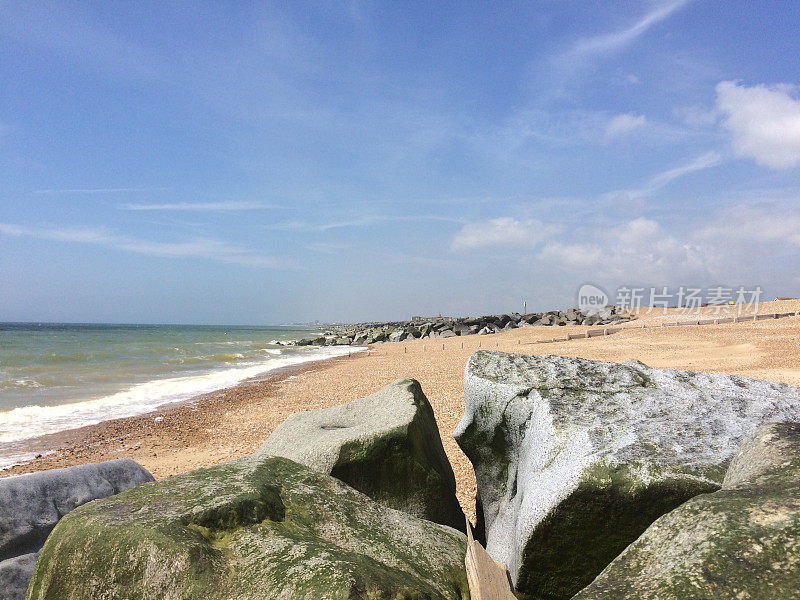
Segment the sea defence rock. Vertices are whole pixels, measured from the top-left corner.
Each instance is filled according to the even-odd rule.
[[[60,521],[43,547],[25,600],[162,598],[192,600],[309,599],[398,599],[460,600],[468,594],[464,568],[465,536],[456,530],[382,506],[338,480],[281,457],[254,456],[174,476],[78,508]]]
[[[370,396],[334,407],[303,412],[292,415],[272,433],[255,454],[286,457],[320,472],[332,475],[384,505],[464,531],[464,517],[455,494],[456,487],[454,474],[443,448],[433,411],[418,382],[412,378],[393,382]]]
[[[728,464],[745,437],[766,421],[800,421],[800,388],[734,376],[652,369],[637,361],[621,364],[552,356],[529,356],[483,351],[472,354],[465,372],[466,410],[454,436],[475,467],[478,487],[479,517],[483,518],[488,551],[494,559],[507,564],[520,597],[553,600],[571,597],[589,583],[654,521],[695,495],[719,490]]]
[[[338,325],[327,331],[325,335],[314,340],[307,338],[294,342],[285,342],[290,345],[336,345],[342,339],[349,338],[351,344],[371,344],[384,341],[397,342],[420,338],[444,338],[477,334],[491,334],[522,327],[540,326],[591,325],[605,325],[629,321],[636,317],[620,307],[608,306],[601,309],[590,309],[582,310],[571,308],[565,311],[557,310],[541,313],[489,315],[457,318],[447,317],[415,317],[410,321],[375,322]]]
[[[761,426],[747,440],[730,465],[720,491],[695,497],[656,521],[585,589],[576,596],[574,600],[683,600],[689,598],[784,600],[800,597],[800,426],[796,423],[774,423]]]
[[[28,585],[38,553],[45,540],[61,518],[79,506],[95,499],[107,497],[154,480],[149,472],[131,459],[119,459],[101,463],[82,465],[46,471],[0,480],[0,600],[21,600]]]

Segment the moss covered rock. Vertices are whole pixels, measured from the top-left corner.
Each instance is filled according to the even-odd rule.
[[[765,421],[800,421],[800,388],[734,376],[652,369],[637,361],[621,364],[552,356],[528,356],[482,351],[471,356],[465,372],[466,410],[454,435],[475,467],[487,549],[495,560],[506,563],[521,598],[555,600],[570,598],[588,584],[656,519],[697,495],[719,489],[729,463],[745,437]]]
[[[294,414],[278,427],[256,453],[263,456],[282,456],[338,478],[381,504],[464,531],[465,520],[457,499],[454,473],[444,451],[433,411],[418,382],[412,378],[393,382],[370,396],[337,406]]]
[[[468,599],[463,562],[466,540],[460,532],[380,505],[336,479],[281,457],[249,457],[216,466],[208,467],[135,488],[116,496],[82,506],[60,521],[44,545],[26,596],[27,600],[159,600],[346,599]]]
[[[706,598],[738,600],[787,600],[800,598],[800,425],[793,422],[763,425],[747,440],[731,465],[720,491],[695,497],[655,522],[596,578],[593,583],[576,596],[575,600],[683,600],[690,598]]]

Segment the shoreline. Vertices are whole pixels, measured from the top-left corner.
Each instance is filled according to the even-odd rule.
[[[199,424],[191,431],[182,431],[183,435],[163,435],[178,426],[183,429],[193,421],[191,414],[197,412],[212,412],[229,404],[246,402],[249,395],[268,396],[270,386],[280,385],[283,381],[321,369],[340,360],[352,360],[357,357],[368,354],[369,350],[359,350],[348,355],[325,357],[302,363],[277,367],[241,381],[232,386],[195,395],[184,399],[168,402],[144,413],[102,421],[92,424],[4,444],[4,449],[11,447],[13,452],[40,455],[0,469],[0,479],[21,474],[116,458],[122,456],[106,456],[111,449],[106,447],[117,442],[121,442],[114,452],[141,462],[145,459],[131,455],[142,443],[126,444],[124,440],[142,434],[148,438],[164,438],[163,448],[169,449],[168,441],[179,441],[186,437],[195,438],[199,433]],[[161,473],[162,469],[150,469],[156,479],[175,473]],[[103,458],[92,458],[97,453]],[[153,458],[159,458],[155,452]],[[156,442],[155,447],[162,446]]]
[[[660,324],[665,319],[674,319],[677,313],[644,315],[612,336],[584,338],[591,326],[527,327],[490,335],[412,340],[371,346],[370,351],[304,364],[187,400],[181,404],[142,415],[105,422],[65,434],[55,453],[0,472],[0,477],[48,469],[126,457],[139,462],[158,479],[249,454],[256,450],[283,420],[295,412],[336,405],[367,396],[395,380],[410,377],[419,380],[433,408],[444,448],[456,476],[458,498],[467,516],[474,520],[475,475],[471,464],[451,436],[464,412],[463,373],[468,357],[478,349],[529,354],[549,354],[618,362],[634,357],[652,367],[723,373],[800,385],[800,317],[701,326],[640,328],[645,324]],[[800,311],[800,301],[763,303],[759,313]],[[574,335],[573,339],[550,342],[554,335]]]

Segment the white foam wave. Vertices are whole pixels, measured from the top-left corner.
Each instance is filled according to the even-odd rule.
[[[111,395],[96,399],[53,406],[40,406],[36,405],[21,407],[0,413],[0,442],[12,442],[93,424],[112,419],[142,414],[168,403],[184,400],[197,395],[232,386],[248,378],[284,367],[327,359],[353,352],[361,351],[366,348],[330,347],[317,350],[272,358],[259,363],[216,371],[200,375],[148,381]]]

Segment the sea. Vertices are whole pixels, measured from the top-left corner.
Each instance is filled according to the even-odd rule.
[[[292,326],[251,327],[245,326],[129,325],[105,324],[0,323],[0,469],[34,457],[20,450],[26,440],[111,419],[142,414],[163,405],[188,399],[197,395],[232,386],[242,381],[294,365],[332,358],[357,350],[346,346],[320,347],[288,346],[281,342],[319,335],[321,329]]]

